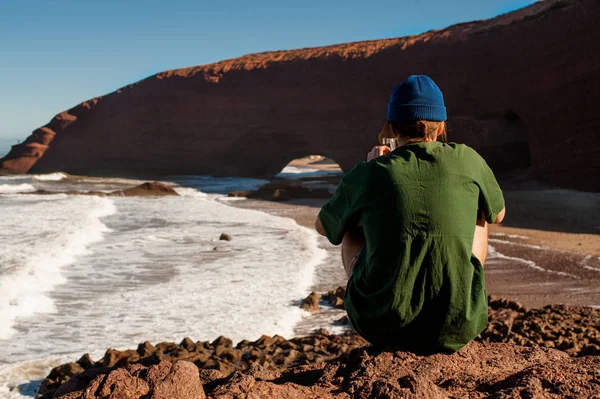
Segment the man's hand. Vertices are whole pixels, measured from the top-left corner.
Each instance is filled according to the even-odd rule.
[[[377,157],[389,154],[391,150],[389,147],[385,146],[375,146],[367,155],[367,162]]]

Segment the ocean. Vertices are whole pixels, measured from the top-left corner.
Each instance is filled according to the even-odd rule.
[[[228,191],[253,189],[267,182],[263,180],[198,176],[174,176],[167,181],[181,196],[152,198],[81,196],[64,194],[64,192],[111,191],[130,187],[143,182],[130,179],[78,177],[55,173],[42,175],[0,176],[0,398],[33,398],[41,381],[54,366],[77,360],[84,352],[99,360],[107,348],[131,349],[141,342],[181,341],[185,336],[197,340],[213,340],[222,334],[235,342],[278,334],[288,338],[321,326],[336,331],[331,325],[341,312],[327,310],[314,316],[298,308],[298,301],[307,296],[315,286],[334,288],[343,282],[338,248],[332,246],[315,232],[276,212],[264,212],[233,205],[246,199],[226,197]],[[496,234],[490,238],[490,252],[485,266],[486,280],[506,288],[501,294],[511,297],[527,292],[538,297],[552,291],[579,304],[600,305],[600,291],[589,277],[600,273],[600,258],[579,258],[527,243],[527,237]],[[320,176],[321,172],[308,168],[287,167],[279,177]],[[57,192],[50,195],[30,194],[39,189]],[[222,232],[231,235],[232,241],[218,240]],[[565,262],[576,266],[565,269]]]
[[[242,339],[257,339],[263,334],[292,337],[296,324],[307,314],[297,306],[297,301],[307,296],[313,283],[314,270],[326,258],[326,251],[319,247],[317,234],[289,219],[227,205],[234,199],[222,195],[232,189],[250,189],[266,183],[262,180],[226,178],[221,179],[199,176],[172,177],[171,183],[180,196],[153,198],[78,196],[58,193],[77,191],[112,191],[142,183],[134,180],[75,177],[56,174],[0,177],[0,213],[0,398],[32,397],[39,383],[53,366],[79,358],[85,352],[99,359],[108,347],[123,349],[134,347],[141,342],[181,341],[186,335],[196,340],[212,340],[223,334],[236,342]],[[38,189],[58,192],[51,195],[28,194]],[[232,235],[231,242],[218,240],[222,232]]]

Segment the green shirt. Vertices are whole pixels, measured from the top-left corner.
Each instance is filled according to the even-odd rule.
[[[346,232],[364,235],[365,245],[358,258],[348,285],[344,304],[350,320],[356,331],[374,345],[398,345],[417,352],[456,352],[487,327],[487,295],[482,264],[471,252],[478,211],[482,210],[487,221],[492,224],[504,206],[503,195],[492,172],[480,155],[465,144],[430,142],[408,144],[369,162],[360,162],[343,177],[333,197],[321,209],[319,216],[329,241],[336,245],[340,244]]]

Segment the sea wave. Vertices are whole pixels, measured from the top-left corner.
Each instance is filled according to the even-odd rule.
[[[316,172],[319,170],[318,169],[303,167],[298,167],[289,165],[285,167],[284,167],[280,173],[283,174],[296,174],[311,173]]]
[[[117,211],[111,200],[97,197],[49,197],[42,200],[33,196],[27,199],[19,198],[3,198],[3,224],[5,228],[0,231],[0,241],[4,244],[0,248],[0,333],[0,339],[9,339],[14,334],[13,325],[17,318],[30,316],[36,313],[49,313],[55,310],[53,300],[47,295],[55,286],[65,282],[61,269],[66,265],[74,262],[77,256],[84,254],[89,243],[100,241],[108,230],[100,219]]]
[[[287,179],[312,178],[320,177],[325,176],[338,175],[342,174],[342,170],[323,170],[307,167],[299,167],[288,165],[275,177]]]
[[[38,359],[12,363],[8,364],[0,364],[0,398],[7,399],[16,399],[35,398],[41,382],[40,377],[48,375],[52,368],[68,362],[72,362],[75,354],[67,355],[46,357]]]
[[[26,193],[36,191],[36,188],[32,185],[27,183],[23,183],[21,184],[0,184],[0,194],[9,194]]]
[[[3,221],[4,233],[0,230],[0,242],[10,243],[0,249],[0,341],[0,398],[6,392],[18,399],[35,390],[35,382],[47,374],[50,364],[39,357],[71,353],[70,362],[84,352],[103,352],[107,346],[126,349],[146,340],[153,342],[181,340],[185,335],[202,340],[225,335],[236,341],[244,338],[255,339],[263,334],[293,336],[296,325],[307,314],[293,303],[309,294],[317,265],[322,263],[326,255],[315,232],[299,225],[291,219],[274,216],[258,211],[231,207],[219,201],[222,196],[207,194],[190,187],[175,187],[181,196],[154,198],[15,195],[3,197],[3,210],[12,217]],[[232,241],[219,241],[221,232],[234,236]],[[16,335],[11,327],[27,330],[27,334]],[[65,185],[71,179],[43,184]]]
[[[36,175],[32,175],[31,178],[35,180],[42,181],[59,181],[64,179],[68,177],[65,173],[58,172],[56,173],[44,174]]]

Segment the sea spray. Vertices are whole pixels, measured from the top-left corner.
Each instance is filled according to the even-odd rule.
[[[0,240],[3,244],[0,250],[0,339],[9,339],[14,332],[12,326],[17,318],[27,317],[37,313],[48,313],[56,310],[53,301],[47,294],[57,285],[65,282],[62,271],[63,267],[74,262],[77,257],[85,253],[87,247],[90,243],[99,241],[108,230],[100,219],[116,211],[113,202],[107,198],[89,197],[67,197],[60,195],[56,196],[3,197],[2,202],[3,218],[2,223],[4,227],[0,232]]]
[[[35,180],[42,181],[59,181],[64,179],[68,177],[65,173],[58,172],[56,173],[45,174],[37,175],[32,175],[31,178]]]
[[[35,191],[36,189],[33,185],[26,183],[22,183],[20,184],[0,184],[0,194],[9,194],[26,193]]]

